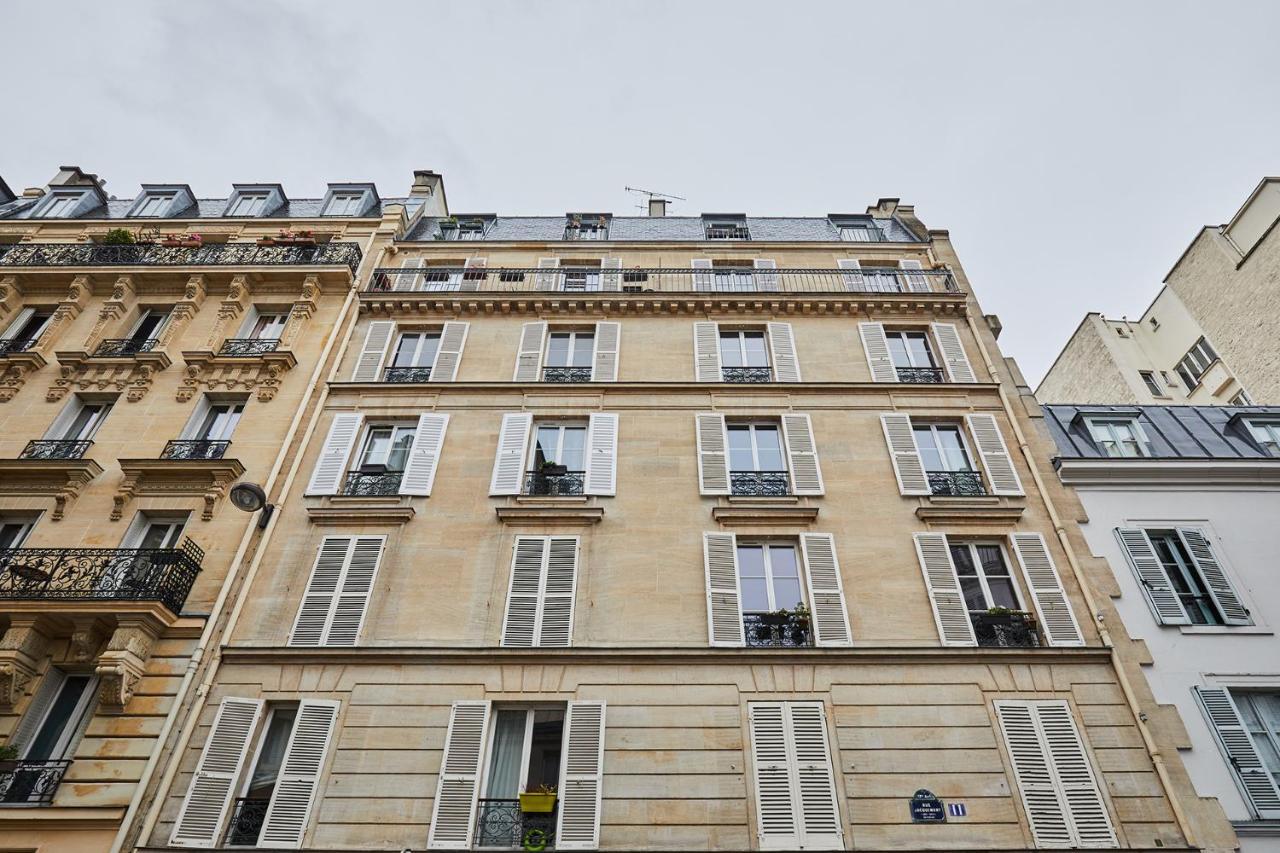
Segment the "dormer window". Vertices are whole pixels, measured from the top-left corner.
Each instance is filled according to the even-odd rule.
[[[440,230],[441,240],[471,241],[484,239],[487,223],[485,219],[476,217],[464,218],[451,218],[440,221]]]
[[[55,191],[50,194],[43,208],[39,210],[38,215],[45,218],[66,218],[76,215],[80,210],[84,201],[88,195],[88,191]]]
[[[883,242],[887,240],[886,236],[874,219],[870,217],[833,217],[831,220],[833,225],[839,231],[840,239],[847,242]]]
[[[704,219],[706,239],[711,240],[750,240],[749,231],[744,217],[725,216],[727,217],[708,217]]]
[[[1280,420],[1248,420],[1246,423],[1251,436],[1259,446],[1271,456],[1280,457]]]
[[[322,206],[322,216],[354,217],[379,215],[376,205],[378,199],[375,184],[329,184]]]
[[[263,193],[247,193],[241,194],[234,199],[227,212],[227,216],[258,216],[262,214],[269,194]]]
[[[565,233],[565,240],[608,240],[608,218],[602,215],[570,214],[568,218]]]
[[[1152,455],[1151,447],[1136,419],[1129,417],[1091,417],[1086,420],[1087,427],[1092,439],[1104,455],[1114,458],[1125,458],[1148,457]]]
[[[177,195],[173,193],[156,193],[146,195],[132,215],[136,217],[156,217],[161,216],[168,211]]]
[[[260,217],[272,215],[287,202],[282,187],[277,184],[235,184],[233,188],[233,194],[229,200],[223,215],[229,217]]]
[[[363,211],[365,204],[365,194],[361,192],[340,192],[333,195],[329,200],[323,212],[324,216],[355,216]]]

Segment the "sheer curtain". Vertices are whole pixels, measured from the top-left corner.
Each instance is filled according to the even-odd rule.
[[[492,799],[515,799],[519,792],[521,781],[519,777],[523,757],[527,712],[523,710],[498,710],[496,719],[494,738],[486,797]]]

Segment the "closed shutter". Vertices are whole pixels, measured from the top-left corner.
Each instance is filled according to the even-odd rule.
[[[490,495],[515,495],[520,494],[532,421],[532,415],[527,413],[510,413],[503,416],[491,479]]]
[[[259,846],[292,849],[299,849],[309,821],[340,706],[338,701],[304,699],[299,704],[293,728],[284,753],[279,773],[263,823],[259,839]]]
[[[376,577],[385,541],[384,536],[364,536],[360,537],[324,537],[296,618],[289,644],[293,646],[354,646],[359,636]]]
[[[987,476],[993,494],[1015,496],[1024,494],[1020,479],[1006,446],[995,417],[988,414],[969,414],[966,419]]]
[[[622,267],[622,258],[606,258],[601,261],[600,290],[607,292],[616,292],[621,291],[622,277],[621,271]]]
[[[763,291],[773,292],[780,290],[780,278],[776,270],[776,262],[772,259],[755,259],[754,264],[755,272],[754,276],[757,289]]]
[[[547,326],[546,322],[531,322],[522,325],[516,364],[513,381],[518,382],[535,382],[541,380],[541,369]]]
[[[419,289],[419,278],[422,269],[426,266],[425,258],[404,259],[400,268],[406,272],[395,274],[393,288],[396,291],[411,291]]]
[[[1210,544],[1201,531],[1195,528],[1178,528],[1178,533],[1184,543],[1226,625],[1251,625],[1252,621],[1248,610],[1243,604],[1227,577]]]
[[[898,382],[897,372],[892,360],[883,324],[871,322],[861,322],[858,327],[870,370],[873,382]]]
[[[726,495],[730,493],[727,438],[724,416],[716,413],[703,413],[695,416],[695,422],[700,494],[707,495]]]
[[[517,537],[514,547],[510,584],[501,645],[508,647],[569,647],[571,639],[579,544],[578,537],[523,537]]]
[[[834,784],[834,774],[822,702],[788,702],[787,706],[789,714],[791,747],[793,751],[800,815],[800,848],[807,850],[844,850],[841,828],[841,822]]]
[[[378,382],[381,378],[383,364],[391,341],[395,334],[396,323],[391,321],[373,321],[369,324],[362,348],[351,377],[352,382]]]
[[[930,495],[931,491],[914,437],[910,416],[905,414],[885,413],[881,415],[883,430],[901,495]]]
[[[722,382],[722,373],[718,326],[716,322],[697,322],[693,324],[694,338],[695,374],[697,382]]]
[[[866,290],[865,280],[861,271],[860,262],[855,259],[838,259],[838,267],[841,271],[841,278],[845,291],[861,292]]]
[[[464,270],[461,283],[459,287],[459,291],[478,291],[484,289],[481,285],[485,283],[487,278],[487,257],[471,257],[464,262]]]
[[[817,646],[852,646],[851,631],[834,540],[830,534],[805,533],[800,536],[810,602],[811,616]]]
[[[616,485],[618,450],[618,414],[595,413],[590,415],[587,440],[587,455],[585,479],[585,494],[611,496],[616,494]]]
[[[591,381],[598,382],[613,382],[617,380],[620,351],[620,322],[597,322],[595,325],[593,363]]]
[[[704,559],[707,587],[709,642],[711,646],[744,646],[745,642],[736,557],[736,536],[730,533],[704,532]]]
[[[256,729],[264,704],[256,699],[228,697],[222,700],[176,820],[169,842],[171,846],[212,848],[219,844],[222,823],[230,803],[234,787],[247,757],[249,741]]]
[[[784,440],[788,457],[792,484],[792,490],[795,495],[824,495],[824,485],[817,454],[810,417],[806,414],[786,414],[781,417]]]
[[[771,322],[767,324],[768,338],[773,361],[776,382],[801,382],[801,373],[791,324]]]
[[[711,259],[693,259],[690,266],[694,271],[692,275],[693,291],[706,291],[715,290],[714,277],[712,271],[713,265]]]
[[[606,705],[604,701],[570,701],[568,705],[565,725],[563,764],[558,792],[558,822],[555,848],[563,850],[594,850],[598,848],[602,792]]]
[[[753,702],[748,705],[759,845],[760,849],[809,850],[840,850],[844,848],[824,711],[821,702]]]
[[[454,382],[456,378],[469,329],[469,322],[445,322],[443,328],[428,382]]]
[[[916,260],[902,260],[899,264],[900,269],[905,270],[904,276],[906,283],[906,290],[912,292],[930,292],[931,288],[927,277],[918,271],[923,269],[921,261]]]
[[[363,415],[359,413],[340,413],[335,414],[306,491],[306,495],[332,495],[338,493],[349,456],[362,426]]]
[[[555,258],[543,258],[538,261],[538,271],[535,275],[535,290],[552,291],[560,289],[560,273],[553,271],[558,269],[559,261]]]
[[[1190,624],[1190,620],[1156,554],[1153,546],[1145,531],[1140,528],[1116,528],[1116,534],[1132,568],[1143,589],[1147,600],[1157,620],[1163,624]]]
[[[960,383],[972,383],[976,381],[975,375],[964,349],[962,341],[956,326],[948,323],[933,323],[932,327],[935,340],[938,345],[942,361],[950,381]]]
[[[25,755],[26,748],[43,722],[50,707],[64,683],[66,678],[64,672],[51,666],[40,680],[40,684],[20,721],[8,739],[7,745],[16,749],[20,757]]]
[[[427,844],[429,849],[470,849],[472,845],[480,770],[487,737],[490,708],[490,701],[458,701],[452,705]]]
[[[424,413],[420,416],[401,480],[400,493],[406,495],[430,496],[431,491],[449,420],[449,414]]]
[[[1217,688],[1197,687],[1195,691],[1204,712],[1215,733],[1219,746],[1235,773],[1240,787],[1245,794],[1255,815],[1262,820],[1280,820],[1280,793],[1273,777],[1262,760],[1233,699],[1227,689]]]
[[[945,535],[929,533],[917,533],[914,537],[916,550],[941,641],[944,646],[977,646],[976,638]]]
[[[1043,630],[1050,646],[1084,646],[1084,640],[1058,573],[1043,536],[1038,533],[1015,533],[1011,535],[1013,547],[1025,577]]]

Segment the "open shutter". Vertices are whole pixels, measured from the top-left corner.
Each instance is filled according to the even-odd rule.
[[[610,413],[594,413],[590,415],[587,439],[587,455],[585,479],[585,492],[589,495],[602,495],[611,496],[616,494],[618,427],[618,415]]]
[[[994,415],[984,414],[971,414],[966,416],[969,428],[988,478],[992,493],[996,495],[1024,495],[1023,487]]]
[[[791,324],[772,322],[767,324],[768,338],[774,367],[776,382],[801,382],[801,373]]]
[[[976,377],[966,354],[956,325],[948,323],[932,323],[932,330],[939,349],[942,361],[950,381],[960,383],[976,383]]]
[[[538,261],[537,267],[539,271],[535,274],[535,290],[552,291],[560,289],[559,273],[554,271],[559,268],[559,260],[555,258],[543,258]]]
[[[753,702],[748,704],[759,848],[789,850],[800,849],[799,818],[796,812],[791,766],[792,758],[787,748],[786,727],[786,705],[781,702]]]
[[[916,443],[909,414],[885,413],[881,415],[883,429],[901,494],[906,495],[930,495],[931,491]]]
[[[65,672],[51,666],[41,679],[40,684],[20,721],[7,740],[7,745],[17,749],[19,757],[24,756],[29,743],[42,723],[50,707],[65,681]]]
[[[709,640],[711,646],[744,646],[745,642],[736,557],[736,537],[733,533],[704,532],[704,562],[707,584]]]
[[[833,537],[829,534],[803,533],[800,537],[804,560],[812,620],[817,646],[852,646],[852,636]]]
[[[457,374],[469,329],[469,322],[445,322],[443,328],[428,382],[451,382],[456,381]]]
[[[789,718],[789,735],[799,812],[800,848],[807,850],[844,850],[841,821],[834,783],[834,774],[823,706],[821,702],[787,702],[786,707]]]
[[[903,275],[906,282],[906,290],[912,292],[930,292],[930,287],[927,276],[919,272],[915,272],[923,269],[922,263],[917,260],[902,260],[899,264],[899,268],[906,271]]]
[[[692,259],[690,267],[694,270],[692,277],[694,291],[706,291],[715,290],[714,277],[712,271],[713,265],[711,259]]]
[[[387,351],[396,330],[396,323],[391,321],[373,321],[369,324],[362,348],[351,377],[352,382],[376,382],[380,380]]]
[[[454,701],[451,710],[427,845],[429,849],[470,849],[472,845],[481,761],[484,755],[490,711],[490,701]]]
[[[401,480],[400,493],[404,495],[430,495],[449,420],[449,414],[424,413],[420,416]]]
[[[1084,639],[1043,536],[1038,533],[1013,533],[1011,537],[1012,545],[1025,577],[1043,630],[1050,646],[1084,646]]]
[[[1053,766],[1038,729],[1034,708],[1030,702],[996,700],[994,705],[1025,812],[1037,847],[1070,847],[1073,839],[1065,802],[1054,777]]]
[[[572,643],[572,632],[579,551],[579,537],[569,536],[553,536],[548,538],[544,561],[538,619],[537,646],[542,647],[569,647]]]
[[[756,271],[754,275],[756,286],[759,291],[773,292],[780,290],[780,278],[776,270],[776,263],[774,259],[754,259],[754,267]]]
[[[730,483],[728,467],[728,445],[724,416],[716,413],[704,413],[695,415],[696,438],[700,495],[726,495],[730,493]]]
[[[600,290],[606,292],[621,292],[622,276],[622,258],[604,258],[601,263]]]
[[[824,495],[824,485],[817,454],[810,417],[808,414],[786,414],[781,417],[784,441],[788,457],[792,484],[792,490],[795,495]]]
[[[696,382],[722,382],[722,374],[718,324],[714,322],[697,322],[693,324],[694,338],[695,370]]]
[[[914,537],[916,550],[942,644],[946,646],[977,646],[976,638],[945,535],[930,533],[917,533]]]
[[[845,290],[855,292],[861,292],[866,290],[865,280],[861,270],[860,262],[855,259],[838,259],[838,267],[841,271],[841,278]]]
[[[490,495],[515,495],[520,494],[532,421],[532,415],[528,413],[510,413],[503,416],[494,463],[490,488]]]
[[[501,645],[508,647],[532,647],[537,644],[539,607],[541,596],[547,545],[547,537],[517,537],[514,547],[510,582]]]
[[[171,846],[212,848],[219,844],[222,823],[230,803],[233,790],[247,756],[249,741],[255,730],[262,712],[263,702],[255,699],[228,697],[222,700],[176,820],[169,842]]]
[[[593,850],[598,849],[602,791],[606,703],[602,701],[570,701],[568,705],[564,729],[564,761],[558,793],[558,823],[556,835],[556,848],[562,850]]]
[[[426,260],[422,258],[412,258],[404,260],[401,264],[401,269],[405,271],[394,276],[393,291],[411,291],[419,289],[421,270],[426,266]]]
[[[1072,830],[1074,846],[1086,848],[1114,848],[1119,845],[1092,766],[1084,746],[1068,703],[1064,700],[1034,702],[1038,727],[1044,739]]]
[[[332,495],[338,493],[349,456],[362,426],[363,418],[362,413],[339,413],[335,414],[306,491],[306,495]]]
[[[597,322],[595,326],[593,360],[591,382],[612,382],[617,380],[620,343],[620,322]]]
[[[897,372],[891,357],[883,324],[874,322],[860,322],[859,327],[860,336],[874,382],[898,382]]]
[[[1249,611],[1243,604],[1227,577],[1208,540],[1198,528],[1178,528],[1178,533],[1197,568],[1211,596],[1217,605],[1226,625],[1252,625]]]
[[[383,536],[349,537],[325,537],[321,544],[288,642],[292,646],[355,646],[362,626],[385,542]]]
[[[1158,621],[1164,624],[1190,624],[1190,620],[1156,554],[1153,546],[1145,531],[1140,528],[1116,528],[1116,534],[1132,568],[1143,589],[1149,604]]]
[[[259,840],[259,846],[292,849],[299,849],[309,821],[340,705],[337,701],[303,699],[300,703],[292,731],[284,753],[279,775],[263,822]]]
[[[459,287],[459,291],[477,291],[484,289],[481,285],[487,280],[487,257],[473,257],[465,260],[462,280]]]
[[[1228,691],[1221,688],[1195,687],[1195,691],[1202,708],[1214,731],[1220,748],[1236,775],[1238,782],[1259,820],[1280,820],[1280,792],[1271,774],[1261,759],[1251,736],[1245,727],[1238,709]]]
[[[531,322],[522,325],[519,347],[513,381],[518,382],[536,382],[540,380],[542,362],[547,326],[546,322]]]

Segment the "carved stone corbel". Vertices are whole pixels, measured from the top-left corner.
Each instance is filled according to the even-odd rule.
[[[32,680],[38,676],[41,661],[49,653],[50,639],[41,629],[36,618],[24,619],[15,616],[11,621],[9,627],[0,638],[0,707],[12,708],[20,702]]]
[[[184,290],[184,297],[172,307],[169,320],[160,337],[159,348],[164,350],[173,339],[181,334],[194,317],[206,298],[205,276],[197,274],[190,276]]]
[[[321,293],[320,281],[317,275],[312,274],[305,277],[301,294],[291,307],[290,314],[280,338],[280,346],[286,349],[290,347],[297,338],[306,323],[316,311],[318,299]]]
[[[16,312],[21,307],[23,293],[16,276],[9,275],[0,278],[0,318]]]
[[[85,664],[95,659],[107,638],[97,619],[76,619],[69,638],[66,656],[67,662],[78,664]]]
[[[211,351],[217,351],[224,337],[227,325],[239,317],[244,310],[250,298],[251,294],[247,276],[243,275],[237,275],[232,278],[227,295],[220,303],[216,319],[205,348]]]
[[[158,636],[156,629],[150,621],[121,618],[105,649],[99,658],[95,671],[99,679],[99,699],[103,706],[121,711],[128,702],[142,677]]]

